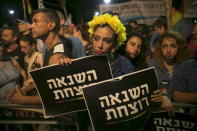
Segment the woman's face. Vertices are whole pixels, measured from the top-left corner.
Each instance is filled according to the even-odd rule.
[[[93,48],[96,54],[105,54],[111,52],[111,51],[114,47],[114,42],[113,37],[115,32],[109,27],[105,26],[107,27],[98,27],[95,31],[93,37]]]
[[[125,50],[126,54],[131,58],[129,59],[134,59],[135,58],[140,54],[141,50],[142,42],[141,38],[140,38],[137,36],[132,36],[134,37],[130,37],[126,44]]]
[[[168,38],[164,38],[161,44],[161,49],[163,57],[167,60],[169,60],[174,59],[177,54],[178,50],[178,46],[175,39],[170,37],[166,37]]]
[[[29,42],[23,41],[21,39],[20,43],[21,49],[24,54],[27,55],[31,54],[33,51],[33,46],[28,43]]]

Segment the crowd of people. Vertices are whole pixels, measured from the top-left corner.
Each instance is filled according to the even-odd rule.
[[[172,102],[179,102],[195,104],[197,103],[197,83],[195,75],[197,74],[197,24],[193,24],[193,31],[190,37],[186,40],[178,33],[167,29],[167,23],[166,18],[160,17],[151,25],[139,24],[135,21],[131,21],[123,25],[123,24],[118,16],[110,12],[96,16],[89,23],[79,24],[75,24],[65,25],[65,18],[61,12],[45,8],[36,10],[32,14],[31,22],[22,21],[18,21],[17,29],[10,27],[2,27],[0,31],[0,84],[0,103],[3,104],[7,103],[22,104],[41,104],[41,102],[32,80],[28,74],[29,71],[42,67],[59,63],[60,64],[72,64],[72,59],[90,55],[97,55],[106,54],[108,57],[112,71],[113,77],[117,77],[129,73],[151,67],[155,67],[159,83],[159,89],[152,94],[152,100],[156,102],[161,102],[161,108],[167,109],[171,113],[174,111]],[[81,126],[81,129],[86,130],[89,124]]]

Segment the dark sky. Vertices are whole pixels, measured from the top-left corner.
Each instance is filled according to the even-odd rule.
[[[92,19],[93,16],[95,11],[98,11],[98,7],[99,3],[101,3],[105,0],[66,0],[67,2],[66,6],[69,14],[70,12],[72,15],[73,24],[86,22]],[[23,19],[24,19],[22,0],[0,0],[0,28],[6,21],[9,25],[12,24],[12,19],[18,18]],[[50,8],[59,9],[57,10],[63,11],[59,3],[59,0],[44,0],[45,4],[44,2],[45,7]],[[38,7],[37,0],[30,0],[33,9],[37,9]],[[11,18],[11,16],[8,12],[9,9],[14,9],[15,11],[14,17],[13,15]],[[173,0],[173,4],[177,6],[179,6],[179,3],[183,0]],[[112,0],[113,2],[113,3],[129,1],[130,0]]]
[[[80,23],[89,21],[92,17],[95,11],[98,11],[98,1],[100,0],[66,0],[67,2],[66,6],[67,6],[68,13],[70,13],[72,14],[72,18],[74,23]],[[18,18],[23,19],[24,19],[23,9],[22,0],[0,0],[0,28],[6,21],[10,26],[12,23],[12,19]],[[44,7],[57,9],[63,11],[59,3],[59,0],[43,0],[45,1],[44,5],[46,6]],[[37,0],[30,0],[33,9],[38,9]],[[15,13],[12,17],[8,12],[9,9],[14,9],[15,11]]]

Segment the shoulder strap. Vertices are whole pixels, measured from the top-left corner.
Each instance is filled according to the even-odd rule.
[[[28,64],[27,72],[28,70],[29,72],[33,64],[36,60],[37,56],[38,56],[39,52],[35,52]]]

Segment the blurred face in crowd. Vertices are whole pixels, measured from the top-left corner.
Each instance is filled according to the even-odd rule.
[[[132,28],[137,28],[138,25],[134,23],[130,23],[130,26],[134,27]]]
[[[36,13],[32,18],[32,25],[31,23],[30,27],[32,30],[32,34],[33,38],[41,38],[46,35],[48,35],[48,34],[50,30],[51,29],[53,28],[50,21],[48,20],[44,13],[40,12],[41,13]]]
[[[130,37],[126,44],[125,51],[127,55],[128,56],[132,59],[137,57],[139,55],[141,51],[142,42],[141,38],[140,38],[137,36],[134,36]]]
[[[3,53],[3,48],[4,48],[1,44],[0,47],[0,55],[4,54]]]
[[[1,39],[7,42],[12,42],[16,41],[17,37],[15,36],[13,36],[13,31],[9,29],[4,29],[2,32],[2,34]]]
[[[26,55],[30,55],[34,50],[34,45],[30,45],[28,42],[24,41],[21,40],[20,43],[21,48],[22,52]]]
[[[81,35],[80,31],[77,30],[75,26],[73,29],[73,35],[78,38],[80,38],[80,33]]]
[[[193,39],[196,40],[197,40],[197,24],[195,24],[193,28],[192,35],[193,35]],[[197,44],[197,43],[196,42],[196,44]]]
[[[165,33],[165,29],[162,25],[161,27],[154,27],[154,31],[158,34],[161,35]]]
[[[110,27],[106,26],[104,27],[98,27],[95,31],[93,37],[93,48],[96,54],[106,54],[110,52],[112,51],[110,50],[112,50],[114,46],[114,42],[113,38],[114,32]]]
[[[18,24],[18,28],[19,32],[23,32],[28,30],[29,29],[29,25],[27,23],[19,22]]]
[[[177,54],[178,50],[178,46],[175,39],[170,37],[165,37],[167,38],[164,38],[161,44],[161,49],[163,56],[166,60],[170,60],[174,59]]]

